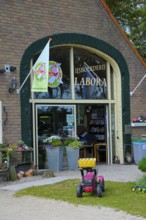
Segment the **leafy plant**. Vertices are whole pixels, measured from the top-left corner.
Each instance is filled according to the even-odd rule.
[[[57,139],[53,138],[51,144],[53,147],[62,146],[62,141],[59,139]]]
[[[65,147],[66,146],[69,146],[69,144],[78,139],[72,136],[69,137],[67,137],[64,142]]]
[[[77,149],[84,144],[82,142],[78,140],[75,140],[71,142],[68,144],[68,146],[74,148],[72,149]]]
[[[6,148],[6,144],[0,144],[0,148]]]
[[[15,144],[11,143],[9,144],[8,145],[8,150],[15,150],[17,148]]]
[[[139,168],[142,172],[146,172],[146,157],[145,157],[141,159],[138,164],[138,170]]]
[[[53,147],[62,146],[63,146],[63,144],[61,140],[61,137],[57,136],[52,136],[47,138],[42,142],[50,145]]]
[[[17,144],[17,146],[19,146],[23,147],[25,143],[24,142],[23,140],[19,140]]]

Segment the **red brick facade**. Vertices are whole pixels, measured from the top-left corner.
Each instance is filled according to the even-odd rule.
[[[113,46],[115,48],[119,50],[127,62],[130,75],[130,84],[131,92],[146,73],[145,67],[129,45],[105,9],[101,1],[99,0],[91,0],[93,1],[85,0],[64,0],[60,1],[56,0],[28,0],[24,1],[20,0],[0,0],[0,6],[1,10],[0,17],[1,28],[0,29],[0,69],[2,69],[5,64],[10,64],[16,67],[17,69],[15,73],[0,73],[0,99],[6,110],[8,119],[3,127],[3,140],[6,142],[14,142],[19,139],[21,139],[21,131],[20,96],[14,93],[10,95],[8,91],[12,77],[15,76],[19,83],[20,63],[24,52],[29,45],[35,41],[41,38],[55,34],[62,33],[76,33],[89,35],[102,40]],[[134,116],[145,115],[146,109],[146,82],[145,79],[136,91],[131,98],[131,118]],[[142,133],[145,133],[145,129],[141,128],[133,128],[133,136],[138,136]],[[6,115],[3,111],[3,120],[5,120]]]

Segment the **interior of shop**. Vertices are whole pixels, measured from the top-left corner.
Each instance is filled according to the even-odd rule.
[[[86,156],[85,153],[84,148],[80,148],[80,157],[94,157],[96,153],[96,158],[98,161],[98,163],[107,163],[107,154],[106,145],[107,141],[106,132],[107,128],[106,117],[106,105],[102,104],[78,104],[74,105],[40,105],[37,107],[38,123],[37,121],[38,127],[38,141],[39,163],[39,169],[46,169],[45,160],[45,156],[46,152],[45,149],[45,145],[43,142],[44,139],[53,135],[59,135],[64,141],[67,136],[73,136],[77,134],[78,138],[83,142],[83,146],[86,146]],[[96,151],[95,153],[95,149],[91,148],[91,146],[94,146],[97,145]]]

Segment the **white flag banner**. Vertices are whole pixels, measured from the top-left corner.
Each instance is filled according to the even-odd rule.
[[[34,92],[47,92],[48,90],[48,80],[49,64],[49,54],[50,44],[50,40],[49,40],[45,47],[40,55],[32,68],[33,74],[32,86],[31,91]]]

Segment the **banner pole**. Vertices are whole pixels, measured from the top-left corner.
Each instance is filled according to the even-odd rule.
[[[131,93],[130,91],[130,96],[132,96],[137,89],[141,84],[145,78],[146,77],[146,73],[137,85]]]
[[[32,71],[32,68],[29,73],[22,84],[18,90],[17,88],[17,94],[19,94],[22,88],[30,75]]]

